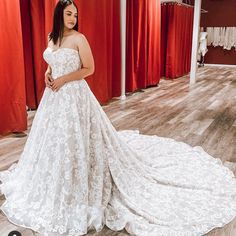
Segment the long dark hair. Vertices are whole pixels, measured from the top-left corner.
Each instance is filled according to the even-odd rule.
[[[63,36],[64,21],[63,12],[66,7],[72,4],[76,7],[78,13],[78,11],[78,9],[76,5],[73,0],[59,0],[55,8],[54,12],[53,21],[53,25],[52,30],[49,34],[49,40],[53,39],[52,40],[54,44],[56,44],[59,38],[60,42]],[[76,25],[72,28],[77,31],[78,31],[78,14],[77,15],[77,20]]]

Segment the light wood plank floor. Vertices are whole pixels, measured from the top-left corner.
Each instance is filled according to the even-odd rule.
[[[126,100],[122,101],[114,99],[107,105],[103,108],[117,130],[130,129],[139,129],[142,134],[154,134],[165,137],[170,137],[180,141],[183,141],[193,146],[200,145],[210,154],[215,157],[220,158],[224,161],[236,162],[236,68],[214,67],[205,67],[198,69],[197,83],[189,88],[188,81],[190,76],[186,76],[173,80],[161,80],[159,86],[146,89],[128,96]],[[0,170],[6,170],[12,163],[17,162],[22,151],[27,137],[21,138],[17,138],[13,135],[9,135],[5,137],[0,137]],[[6,217],[1,212],[0,217],[0,236],[7,236],[9,232],[16,229],[21,232],[23,236],[40,235],[28,229],[24,229],[16,226],[8,222]],[[106,228],[101,233],[89,233],[88,235],[104,236],[102,235],[117,236],[129,235],[125,231],[119,232],[113,232]],[[29,127],[27,134],[30,129],[35,112],[28,112],[28,121]],[[206,234],[211,236],[220,235],[220,229]],[[5,199],[2,195],[0,201],[0,206]]]

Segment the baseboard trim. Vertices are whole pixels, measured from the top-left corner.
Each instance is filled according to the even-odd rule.
[[[213,66],[218,67],[216,66],[227,67],[236,67],[236,65],[220,64],[203,64],[206,66]]]

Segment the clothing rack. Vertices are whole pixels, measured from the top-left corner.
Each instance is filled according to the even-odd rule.
[[[178,0],[174,1],[175,0],[171,1],[167,1],[164,0],[160,2],[163,4],[170,3],[171,3],[175,4],[189,7],[193,7],[194,9],[194,5],[189,4],[180,2]],[[201,9],[201,13],[208,13],[208,11],[204,9]]]

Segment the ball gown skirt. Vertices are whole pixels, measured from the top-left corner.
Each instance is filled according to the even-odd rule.
[[[236,180],[232,171],[223,165],[220,159],[213,158],[199,147],[192,147],[184,143],[154,135],[150,136],[141,134],[137,131],[126,130],[117,132],[114,128],[84,79],[65,84],[57,93],[46,87],[37,111],[35,115],[29,135],[23,151],[17,164],[13,164],[8,170],[0,172],[0,191],[7,198],[0,208],[11,223],[34,230],[44,235],[55,235],[76,236],[86,234],[89,229],[101,230],[105,224],[112,230],[118,231],[124,228],[132,235],[143,236],[197,236],[205,234],[214,228],[221,227],[230,222],[236,217]],[[48,47],[44,52],[43,56],[52,69],[52,77],[56,79],[60,76],[72,72],[81,68],[81,59],[78,51],[70,48],[60,48],[55,51]]]

